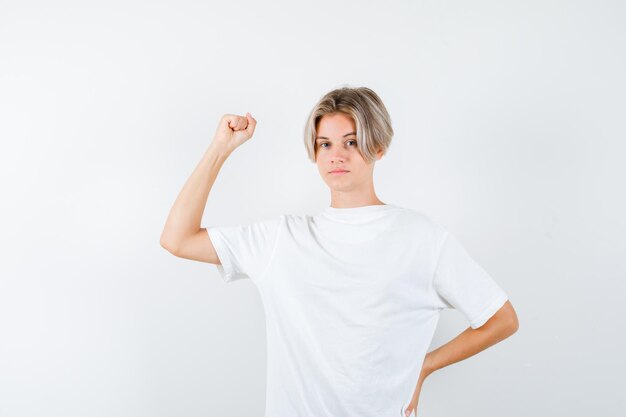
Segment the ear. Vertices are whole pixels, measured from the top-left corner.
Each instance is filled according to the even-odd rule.
[[[379,160],[384,156],[384,150],[382,148],[378,148],[380,149],[376,152],[376,159]]]

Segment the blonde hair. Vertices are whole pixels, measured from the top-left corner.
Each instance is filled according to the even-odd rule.
[[[389,115],[380,97],[372,90],[366,87],[353,87],[345,86],[329,92],[322,97],[314,107],[310,113],[304,128],[304,143],[309,159],[315,163],[316,155],[315,139],[319,122],[324,115],[336,113],[344,113],[352,118],[356,126],[357,148],[365,161],[369,163],[375,160],[377,150],[382,149],[384,155],[390,145],[394,133]]]

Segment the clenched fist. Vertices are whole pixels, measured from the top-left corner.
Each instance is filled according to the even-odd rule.
[[[240,145],[252,137],[256,124],[256,119],[253,118],[250,113],[246,113],[246,115],[242,116],[231,114],[224,114],[219,123],[215,136],[212,143],[229,154]]]

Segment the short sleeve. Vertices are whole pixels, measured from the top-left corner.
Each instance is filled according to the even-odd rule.
[[[228,226],[208,226],[206,230],[220,260],[221,264],[215,264],[221,276],[226,282],[247,278],[255,280],[262,277],[273,256],[273,252],[283,215],[281,216],[251,223],[246,225]]]
[[[469,322],[471,327],[475,329],[481,326],[499,310],[508,299],[507,294],[492,278],[468,253],[459,241],[449,232],[445,231],[443,243],[440,250],[433,278],[433,287],[435,291],[436,306],[440,309],[447,308],[453,308],[461,312]]]

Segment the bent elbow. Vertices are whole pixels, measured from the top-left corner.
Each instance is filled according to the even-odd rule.
[[[513,315],[509,321],[508,328],[509,335],[511,335],[517,332],[519,328],[519,321],[516,315]]]
[[[167,240],[161,237],[160,241],[160,245],[169,252],[174,255],[176,255],[177,249],[177,245],[174,245],[173,242]]]

